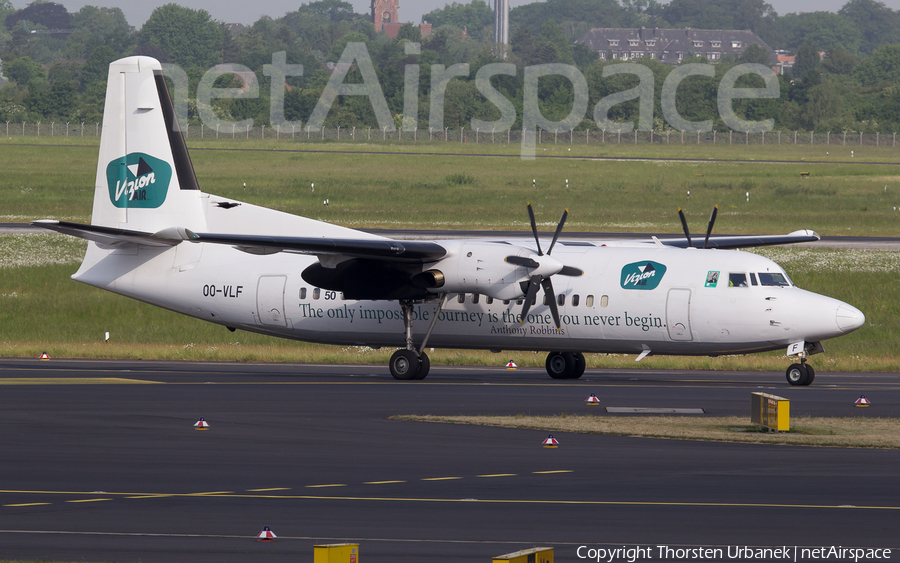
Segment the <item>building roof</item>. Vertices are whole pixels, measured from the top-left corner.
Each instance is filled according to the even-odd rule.
[[[616,59],[649,57],[668,63],[675,64],[690,54],[704,56],[714,61],[725,55],[739,56],[751,44],[756,44],[769,51],[772,64],[777,62],[774,51],[751,30],[709,30],[686,28],[679,29],[643,28],[594,28],[576,41],[584,44],[590,49],[603,55],[610,53]]]

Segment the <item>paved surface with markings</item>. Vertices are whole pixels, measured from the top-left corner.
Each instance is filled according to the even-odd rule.
[[[359,541],[366,562],[489,561],[492,556],[538,545],[555,547],[557,561],[577,561],[577,546],[666,545],[777,545],[897,547],[900,501],[897,485],[898,451],[788,447],[557,434],[559,449],[542,449],[545,432],[389,421],[395,414],[544,414],[606,412],[583,404],[589,393],[597,393],[602,406],[703,409],[710,416],[747,415],[750,391],[764,391],[790,398],[792,415],[900,417],[900,374],[819,374],[810,388],[790,388],[777,373],[590,370],[578,382],[550,381],[542,369],[434,368],[425,382],[395,383],[383,366],[317,366],[184,363],[0,360],[0,452],[0,558],[102,561],[187,562],[309,561],[315,544]],[[280,538],[272,544],[256,543],[253,538],[267,524]],[[869,410],[852,407],[860,393],[873,400]],[[192,429],[201,415],[211,424],[209,432]]]

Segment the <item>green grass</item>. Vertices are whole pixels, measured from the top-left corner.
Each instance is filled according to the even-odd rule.
[[[841,418],[795,417],[790,420],[790,432],[780,433],[761,432],[757,426],[749,425],[746,417],[664,416],[618,416],[585,414],[579,415],[562,415],[556,416],[454,416],[408,415],[391,417],[396,420],[458,424],[537,430],[555,432],[598,434],[636,437],[803,446],[899,449],[900,445],[900,419],[882,418]],[[557,438],[564,448],[565,438],[557,434]]]
[[[193,141],[192,158],[204,191],[347,226],[363,228],[445,228],[503,230],[527,230],[526,202],[532,201],[541,227],[550,230],[565,207],[570,209],[569,231],[681,232],[675,211],[683,206],[694,231],[702,231],[713,205],[720,205],[719,233],[782,233],[808,227],[824,235],[897,235],[900,203],[900,170],[897,166],[836,164],[847,155],[825,157],[821,147],[798,146],[586,145],[541,147],[541,155],[650,156],[664,158],[743,158],[740,163],[587,161],[583,160],[520,160],[517,145],[462,145],[451,143],[387,144],[230,141]],[[0,181],[1,221],[24,221],[45,218],[89,221],[97,154],[96,146],[73,146],[96,141],[55,138],[51,141],[68,145],[25,146],[16,137],[3,141],[4,166]],[[318,154],[308,150],[360,150],[507,154],[508,158],[462,158],[454,154],[416,155]],[[897,161],[900,148],[854,147],[874,160]],[[757,163],[750,159],[811,159],[820,152],[822,161],[806,165]],[[250,153],[219,150],[231,147],[261,149]],[[801,178],[800,171],[812,173],[809,178]]]

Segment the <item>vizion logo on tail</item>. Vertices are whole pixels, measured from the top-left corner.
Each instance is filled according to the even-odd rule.
[[[171,166],[166,162],[143,153],[130,153],[124,157],[111,161],[107,167],[107,176],[110,198],[115,206],[121,208],[158,208],[164,203],[172,175]]]

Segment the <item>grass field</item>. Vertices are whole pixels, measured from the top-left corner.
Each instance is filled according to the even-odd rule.
[[[824,235],[896,235],[900,210],[900,166],[839,163],[835,160],[850,160],[847,155],[824,156],[824,147],[635,145],[572,146],[550,145],[540,155],[638,156],[664,158],[740,158],[742,162],[638,162],[567,160],[521,161],[516,145],[462,145],[451,143],[390,144],[336,143],[309,144],[271,141],[228,141],[192,142],[192,156],[202,188],[211,193],[353,227],[436,228],[527,230],[526,202],[532,201],[543,228],[554,227],[563,208],[570,208],[569,231],[681,232],[675,211],[683,206],[695,231],[703,229],[713,205],[720,205],[719,233],[782,233],[808,227]],[[97,154],[97,146],[25,146],[15,138],[2,141],[3,173],[0,177],[0,221],[12,222],[51,217],[79,221],[89,220]],[[885,147],[857,147],[856,161],[900,162],[900,149]],[[420,154],[337,154],[339,150],[406,151]],[[808,160],[800,164],[764,164],[753,160],[767,159]],[[461,158],[460,154],[491,153],[508,155],[503,158]],[[237,153],[229,148],[260,149]]]
[[[694,230],[700,233],[714,204],[721,205],[717,232],[782,233],[808,227],[826,235],[897,235],[900,203],[900,168],[891,165],[801,164],[763,164],[749,159],[812,160],[822,147],[724,146],[659,145],[547,146],[547,155],[591,154],[672,158],[743,158],[740,163],[654,162],[562,160],[521,161],[515,145],[406,144],[303,143],[231,141],[193,143],[192,157],[204,191],[353,227],[527,229],[526,201],[533,201],[539,221],[549,231],[565,206],[570,208],[569,231],[679,232],[676,208],[685,207]],[[75,283],[69,279],[83,255],[84,241],[49,234],[0,236],[0,356],[34,357],[46,349],[53,357],[86,357],[355,362],[383,364],[391,351],[306,345],[223,329]],[[770,249],[759,251],[781,263],[799,286],[852,303],[867,314],[867,325],[851,335],[826,343],[828,354],[813,359],[818,370],[885,370],[898,368],[896,350],[900,349],[900,252]],[[0,222],[22,222],[43,217],[89,222],[98,147],[78,145],[85,141],[55,138],[30,146],[11,140],[1,141]],[[640,367],[784,370],[787,360],[775,353],[742,357],[710,358],[646,358]],[[504,364],[509,358],[488,353],[438,350],[430,356],[436,364]],[[856,159],[897,161],[897,148],[856,147]],[[591,366],[634,366],[634,356],[595,356],[588,359]],[[515,354],[518,365],[543,365],[543,354]],[[426,155],[450,151],[462,154],[496,152],[509,158],[469,158],[448,154]],[[353,149],[417,154],[336,154],[332,151]],[[102,341],[106,331],[113,335],[110,345]],[[230,148],[259,149],[246,152],[223,150]],[[811,178],[800,178],[799,171],[810,171]]]
[[[791,419],[791,431],[784,433],[761,432],[757,426],[748,424],[745,417],[656,416],[652,417],[573,415],[556,416],[398,416],[392,418],[400,420],[488,426],[558,432],[615,435],[637,437],[805,446],[900,449],[900,419],[870,418],[837,418],[795,417]],[[565,438],[557,434],[556,438],[564,442]]]

